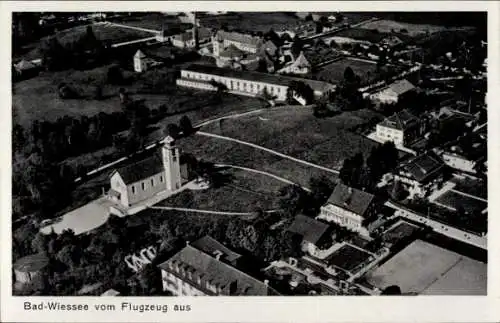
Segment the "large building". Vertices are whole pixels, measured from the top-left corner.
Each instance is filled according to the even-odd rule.
[[[376,136],[383,141],[392,141],[397,146],[406,146],[418,139],[423,135],[423,129],[417,117],[416,117],[406,110],[402,110],[385,119],[376,125]]]
[[[393,83],[387,87],[370,95],[370,98],[373,102],[385,104],[394,104],[398,102],[405,96],[415,91],[416,87],[411,83],[404,79]]]
[[[245,273],[237,268],[241,255],[237,254],[215,240],[209,237],[205,237],[191,244],[189,244],[167,261],[159,265],[162,273],[163,290],[168,291],[176,296],[260,296],[279,295],[274,289],[268,286],[267,282],[262,282]]]
[[[403,163],[395,170],[394,177],[395,181],[400,181],[409,192],[409,198],[413,198],[417,196],[423,197],[430,193],[434,189],[444,180],[444,173],[445,165],[441,159],[432,153],[427,153],[415,157]]]
[[[192,65],[182,70],[181,71],[181,78],[177,79],[176,83],[180,86],[189,87],[198,89],[216,91],[217,87],[214,82],[224,85],[230,93],[248,96],[260,96],[265,89],[279,101],[286,101],[288,87],[292,81],[303,82],[312,88],[316,97],[335,90],[335,85],[325,82],[293,77],[248,71],[238,71],[226,68],[215,68],[210,66],[198,65]]]
[[[294,74],[301,75],[305,75],[311,72],[312,65],[311,64],[306,57],[303,51],[298,56],[294,61],[290,62],[281,69],[277,71],[279,72],[277,73]]]
[[[236,32],[228,32],[220,30],[212,37],[213,55],[216,57],[220,56],[224,50],[232,45],[244,52],[256,54],[259,53],[264,43],[263,37],[253,36]]]
[[[137,203],[148,199],[163,191],[168,191],[172,192],[180,189],[184,178],[187,178],[187,165],[181,164],[179,150],[176,146],[172,137],[166,137],[163,142],[161,152],[156,152],[151,156],[135,163],[119,168],[112,173],[110,181],[111,188],[108,194],[112,200],[127,208]]]
[[[332,194],[325,205],[321,207],[318,219],[322,219],[327,221],[336,223],[353,231],[359,232],[360,234],[369,235],[366,224],[376,216],[378,210],[374,195],[364,191],[356,189],[340,183],[335,188]]]

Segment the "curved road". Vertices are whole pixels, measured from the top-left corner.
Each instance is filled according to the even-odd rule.
[[[293,157],[287,155],[268,148],[244,141],[237,139],[205,132],[199,131],[195,134],[199,135],[230,141],[244,145],[246,145],[256,149],[259,149],[267,152],[293,161],[301,164],[319,169],[338,175],[340,171],[332,169],[325,167],[306,161]]]

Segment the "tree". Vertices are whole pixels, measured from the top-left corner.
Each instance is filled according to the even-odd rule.
[[[188,116],[184,116],[180,119],[179,124],[179,126],[184,135],[188,135],[192,133],[193,129],[193,127],[191,121]]]
[[[325,176],[319,177],[311,177],[309,181],[309,187],[311,190],[311,197],[314,202],[316,207],[323,205],[332,193],[335,185],[334,182]]]
[[[361,177],[364,162],[362,153],[358,153],[350,158],[346,158],[340,171],[339,177],[344,184],[350,186],[355,187],[359,187],[360,181],[360,175]]]
[[[392,285],[387,287],[382,291],[381,295],[402,295],[402,293],[400,287],[396,285]]]
[[[107,71],[107,80],[109,84],[118,85],[119,85],[123,84],[124,80],[124,78],[121,70],[118,66],[114,65],[114,66],[109,67]]]
[[[43,253],[47,252],[48,246],[48,240],[46,236],[40,232],[37,232],[35,236],[31,242],[31,244],[33,252],[38,253]]]
[[[391,193],[391,197],[397,201],[400,201],[404,199],[408,196],[408,192],[405,189],[402,183],[398,180],[396,180],[393,185],[393,187]]]
[[[74,259],[75,253],[75,246],[71,245],[66,245],[56,254],[56,259],[70,268],[73,268],[75,265]]]
[[[291,48],[291,51],[295,58],[296,57],[297,57],[303,49],[304,45],[303,41],[297,36],[296,36],[293,41]]]
[[[288,218],[291,218],[306,208],[309,198],[308,193],[299,186],[295,184],[284,186],[279,192],[281,197],[279,201],[280,208],[283,210],[283,214]]]
[[[161,277],[160,270],[156,268],[153,264],[148,264],[143,267],[138,276],[139,285],[142,290],[142,295],[155,295],[158,291],[158,286],[162,285],[161,281]]]

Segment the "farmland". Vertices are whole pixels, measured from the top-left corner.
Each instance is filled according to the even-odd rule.
[[[139,16],[122,18],[118,21],[115,22],[130,26],[160,31],[164,28],[166,31],[179,32],[184,31],[192,27],[192,24],[187,24],[181,23],[179,19],[175,16],[167,16],[163,14],[159,13],[150,13]]]
[[[224,121],[221,129],[219,124],[206,126],[201,130],[250,142],[301,159],[326,167],[336,169],[340,168],[344,159],[360,152],[367,154],[376,143],[359,135],[352,133],[347,129],[378,116],[375,112],[367,110],[349,112],[327,119],[318,119],[313,116],[310,109],[298,107],[286,107],[288,108],[269,110],[257,116],[247,116],[237,119]]]
[[[416,37],[426,35],[427,33],[431,34],[442,31],[446,30],[447,28],[442,26],[423,24],[414,24],[394,21],[392,20],[378,20],[361,25],[359,28],[371,30],[376,30],[381,33],[385,33],[398,32],[404,34],[406,34],[411,37]]]

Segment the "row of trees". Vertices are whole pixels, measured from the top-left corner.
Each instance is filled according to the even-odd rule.
[[[384,174],[392,170],[397,166],[398,160],[398,152],[393,142],[387,142],[377,147],[373,147],[365,162],[363,155],[361,153],[357,153],[352,157],[345,159],[339,175],[340,178],[343,183],[349,186],[369,191],[374,189],[376,185]]]

